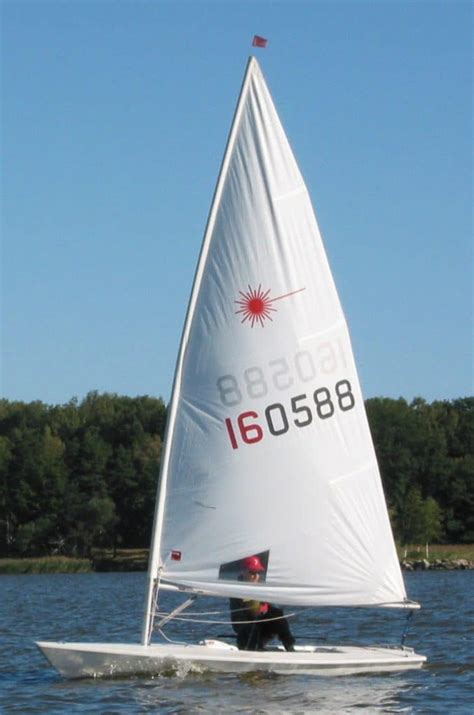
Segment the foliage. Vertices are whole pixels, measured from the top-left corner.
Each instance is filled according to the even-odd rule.
[[[167,407],[162,400],[145,396],[133,398],[91,392],[80,404],[76,399],[59,406],[48,406],[40,402],[25,403],[0,400],[0,557],[63,556],[90,557],[93,549],[143,548],[149,545]],[[474,398],[428,403],[419,398],[410,403],[402,399],[374,398],[365,402],[396,538],[403,544],[445,541],[452,544],[474,543]]]
[[[92,568],[90,559],[81,559],[62,556],[46,556],[48,557],[30,558],[10,558],[0,559],[0,575],[9,574],[15,575],[22,574],[67,573],[75,573],[90,572]]]
[[[145,397],[130,398],[92,392],[79,404],[75,399],[63,406],[48,406],[40,402],[28,403],[0,401],[0,556],[37,556],[45,554],[89,557],[93,547],[116,546],[123,543],[129,546],[148,546],[150,536],[162,441],[166,418],[166,408],[162,400]]]
[[[366,401],[366,408],[396,537],[404,544],[438,542],[443,539],[450,543],[470,543],[474,541],[474,398],[470,397],[448,401],[436,401],[430,404],[419,398],[409,403],[402,399],[374,398]]]

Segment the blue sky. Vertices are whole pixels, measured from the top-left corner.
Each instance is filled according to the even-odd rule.
[[[2,246],[1,395],[11,400],[62,403],[96,389],[131,396],[146,394],[169,398],[176,354],[198,253],[238,92],[255,32],[269,38],[268,49],[256,51],[311,194],[349,326],[365,397],[451,399],[473,393],[472,106],[472,5],[468,2],[336,2],[239,2],[86,0],[54,2],[7,0],[2,3]]]

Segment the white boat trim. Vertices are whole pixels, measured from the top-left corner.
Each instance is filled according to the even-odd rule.
[[[296,647],[294,652],[286,652],[280,647],[259,651],[240,651],[234,646],[221,641],[209,640],[197,645],[185,644],[170,644],[148,645],[136,644],[37,642],[38,646],[49,661],[65,678],[123,677],[132,675],[185,674],[189,672],[205,672],[240,673],[260,671],[279,674],[334,675],[345,675],[359,673],[388,672],[420,668],[426,660],[425,656],[415,654],[411,648],[400,647],[320,646],[301,645]]]

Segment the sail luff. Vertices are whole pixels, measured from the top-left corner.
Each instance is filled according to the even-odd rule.
[[[153,603],[152,602],[159,560],[166,495],[168,471],[173,433],[179,399],[181,378],[185,351],[191,323],[202,274],[202,270],[213,229],[219,204],[240,119],[244,105],[252,69],[256,63],[255,58],[251,55],[248,60],[226,146],[207,222],[187,311],[174,375],[168,419],[165,434],[163,455],[160,467],[157,494],[157,504],[155,510],[148,570],[148,586],[145,604],[142,634],[142,643],[149,643]]]

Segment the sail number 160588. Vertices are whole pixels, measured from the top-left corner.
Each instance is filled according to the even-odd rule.
[[[312,399],[308,404],[308,394],[301,394],[291,398],[291,414],[289,418],[284,405],[280,403],[274,403],[267,406],[264,411],[265,422],[259,422],[260,416],[254,409],[239,414],[235,421],[230,418],[225,418],[227,432],[232,448],[236,450],[239,446],[239,440],[246,444],[253,444],[261,441],[264,437],[265,423],[270,435],[279,436],[287,433],[290,428],[290,422],[299,428],[306,427],[312,423],[315,415],[320,419],[324,420],[332,417],[337,409],[345,412],[351,410],[355,405],[355,398],[349,381],[345,379],[336,383],[334,389],[335,395],[332,395],[329,389],[325,387],[320,387],[313,392]]]

